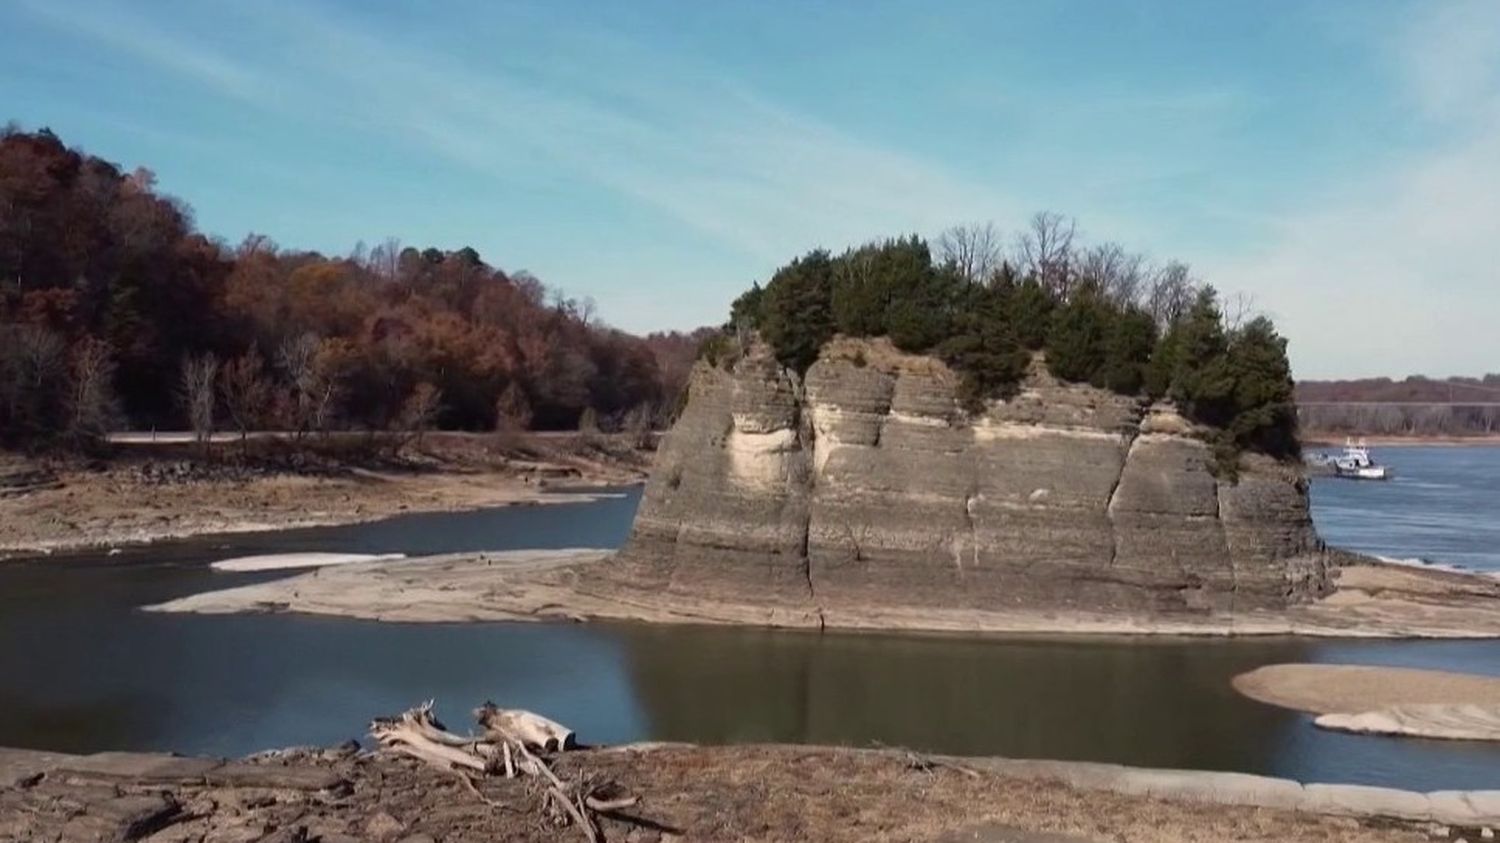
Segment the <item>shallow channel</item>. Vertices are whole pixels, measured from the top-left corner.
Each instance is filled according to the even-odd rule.
[[[594,502],[405,517],[364,525],[190,540],[103,554],[0,564],[0,744],[82,752],[109,749],[168,749],[188,753],[241,754],[274,746],[332,743],[360,735],[368,719],[434,696],[451,725],[464,725],[469,708],[487,699],[542,711],[572,725],[591,743],[651,739],[714,742],[776,741],[905,746],[928,751],[1092,760],[1155,766],[1218,769],[1422,789],[1500,787],[1500,746],[1340,735],[1314,729],[1308,717],[1243,700],[1228,685],[1231,676],[1261,664],[1284,661],[1334,661],[1425,666],[1500,674],[1500,642],[1333,642],[1290,640],[1063,640],[805,633],[644,625],[488,624],[397,625],[299,616],[196,617],[141,613],[135,607],[186,593],[284,575],[214,573],[207,562],[246,554],[321,550],[416,553],[525,547],[614,546],[623,541],[640,494],[634,489]],[[1339,544],[1362,495],[1390,495],[1401,487],[1323,489],[1314,491],[1315,513],[1327,539]],[[1461,493],[1449,493],[1432,516],[1435,523],[1466,507],[1472,519],[1493,515]],[[1364,539],[1373,552],[1441,559],[1441,553]],[[1457,562],[1481,562],[1477,550]],[[1480,456],[1500,463],[1500,450]]]

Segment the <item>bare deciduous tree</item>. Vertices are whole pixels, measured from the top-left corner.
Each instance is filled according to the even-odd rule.
[[[652,425],[654,414],[650,406],[644,403],[633,408],[625,417],[622,427],[632,447],[643,449],[649,446],[651,442]]]
[[[397,426],[400,433],[413,436],[419,445],[425,433],[433,427],[441,410],[442,404],[442,391],[432,384],[424,381],[416,384],[403,403],[397,418]]]
[[[1047,288],[1061,298],[1066,299],[1071,286],[1077,229],[1076,222],[1073,218],[1050,211],[1042,211],[1032,216],[1027,230],[1020,235],[1017,244],[1017,256],[1023,274],[1033,275]]]
[[[600,432],[597,411],[592,407],[585,407],[580,414],[578,421],[578,431],[586,437],[597,436]]]
[[[1197,293],[1198,283],[1193,277],[1188,264],[1172,261],[1160,267],[1151,274],[1144,297],[1144,307],[1163,329],[1186,313]]]
[[[114,388],[114,376],[116,369],[112,347],[105,341],[94,338],[85,338],[74,347],[71,371],[72,376],[68,433],[76,445],[85,448],[92,447],[103,441],[122,417],[120,403]]]
[[[1003,259],[1001,237],[992,222],[954,226],[941,233],[937,243],[939,260],[953,264],[964,278],[971,283],[983,283],[988,281],[998,269]]]
[[[1228,331],[1236,331],[1258,316],[1262,315],[1256,304],[1254,294],[1240,291],[1224,298],[1221,307],[1225,326]]]
[[[1143,256],[1129,252],[1117,243],[1103,243],[1084,250],[1078,260],[1077,273],[1081,278],[1094,281],[1104,295],[1123,306],[1135,304],[1140,296],[1144,282],[1146,263]]]
[[[57,334],[40,326],[30,325],[0,324],[0,429],[19,431],[27,435],[42,436],[55,429],[58,408],[64,397],[68,375],[68,364],[65,344]]]
[[[219,365],[216,358],[210,353],[197,356],[188,356],[183,361],[180,385],[180,399],[186,412],[189,423],[197,442],[206,446],[213,434],[216,402],[216,385]]]
[[[509,432],[518,432],[528,430],[532,420],[531,404],[525,392],[517,381],[511,381],[502,391],[497,399],[496,410],[496,429]]]
[[[270,418],[273,401],[273,384],[265,372],[262,356],[253,344],[245,353],[231,360],[222,367],[218,385],[223,406],[231,421],[240,432],[242,442],[246,440],[250,431],[266,423]]]
[[[394,281],[399,278],[400,270],[400,255],[402,248],[400,240],[394,237],[388,237],[371,249],[368,256],[368,267],[372,273],[387,281]]]
[[[324,343],[314,334],[308,333],[282,343],[278,356],[292,386],[295,428],[299,437],[309,431],[325,432],[330,429],[340,393],[342,375],[332,357],[324,353]]]

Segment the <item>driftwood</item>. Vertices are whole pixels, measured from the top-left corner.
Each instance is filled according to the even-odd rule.
[[[491,702],[487,702],[482,706],[474,710],[474,716],[486,735],[495,740],[516,742],[528,747],[537,748],[547,752],[576,749],[576,737],[573,731],[554,721],[528,711],[516,709],[500,709]]]
[[[482,736],[461,736],[448,731],[434,716],[432,700],[399,715],[372,720],[369,734],[385,749],[411,757],[458,776],[468,790],[490,806],[511,811],[507,805],[490,799],[479,790],[474,780],[490,775],[502,775],[508,779],[530,776],[542,781],[543,804],[553,819],[577,827],[590,843],[597,843],[601,837],[596,815],[603,813],[629,822],[632,818],[615,813],[638,804],[637,796],[612,796],[582,779],[575,782],[565,781],[555,773],[541,753],[563,752],[577,748],[576,733],[559,723],[525,710],[502,709],[489,702],[473,711]]]

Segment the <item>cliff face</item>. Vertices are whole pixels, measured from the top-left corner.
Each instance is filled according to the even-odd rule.
[[[624,582],[654,594],[771,607],[830,609],[1049,609],[1115,613],[1232,612],[1282,608],[1327,590],[1327,580],[1308,510],[1306,484],[1295,469],[1250,457],[1237,483],[1217,480],[1209,471],[1210,451],[1174,413],[1089,387],[1059,384],[1037,366],[1018,396],[969,419],[957,406],[954,375],[935,360],[900,354],[881,342],[833,342],[800,382],[759,347],[729,371],[699,365],[683,415],[665,439],[617,572]]]

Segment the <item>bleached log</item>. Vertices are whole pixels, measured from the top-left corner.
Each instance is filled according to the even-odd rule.
[[[546,751],[568,750],[576,747],[576,736],[574,732],[561,724],[540,715],[520,709],[501,709],[489,702],[475,710],[474,715],[485,734],[492,739],[502,741],[514,741],[528,747],[533,747]]]
[[[433,713],[434,701],[429,700],[415,708],[409,709],[396,717],[379,718],[374,723],[389,724],[399,724],[425,737],[432,742],[452,746],[468,746],[476,742],[477,738],[461,736],[448,731],[444,725],[438,721]]]
[[[386,748],[418,759],[442,769],[467,769],[485,773],[488,765],[485,760],[464,749],[434,742],[406,727],[396,726],[385,729],[372,729],[372,736]]]
[[[421,760],[443,769],[468,769],[484,773],[490,764],[477,750],[473,740],[447,732],[432,714],[433,702],[429,702],[391,718],[378,718],[370,724],[370,734],[383,746]]]

